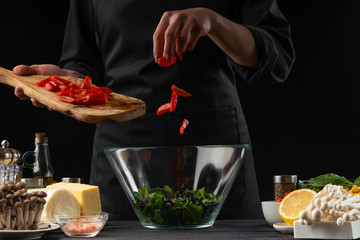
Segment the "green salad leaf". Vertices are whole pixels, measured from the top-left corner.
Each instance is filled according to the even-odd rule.
[[[355,178],[354,185],[356,185],[360,187],[360,175],[356,180]]]
[[[347,189],[351,189],[354,184],[355,183],[353,183],[344,177],[342,176],[337,175],[333,173],[327,173],[329,174],[320,175],[314,178],[310,178],[310,188],[311,188],[316,191],[321,190],[325,185],[330,184],[336,185],[340,185]],[[360,180],[358,177],[359,181],[360,181]]]
[[[147,198],[149,197],[149,193],[147,189],[147,184],[146,182],[143,186],[138,189],[138,192],[134,192],[133,194],[135,199],[138,201],[143,201]]]
[[[205,188],[194,190],[186,189],[183,184],[179,191],[175,192],[167,185],[161,188],[159,187],[148,189],[147,182],[143,186],[138,189],[138,192],[133,192],[135,211],[142,221],[152,224],[173,226],[196,225],[207,223],[210,219],[214,218],[214,212],[218,210],[219,202],[222,198],[214,195],[205,191]]]

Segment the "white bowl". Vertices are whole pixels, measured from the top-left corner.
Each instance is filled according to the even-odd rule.
[[[280,202],[272,201],[262,201],[262,208],[264,217],[268,224],[272,226],[275,223],[283,222],[283,220],[280,215],[279,212],[279,208]]]

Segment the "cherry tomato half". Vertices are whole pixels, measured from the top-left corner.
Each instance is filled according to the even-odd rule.
[[[173,84],[171,88],[172,90],[172,91],[177,93],[179,96],[184,97],[189,97],[193,95],[189,93],[184,90],[179,88],[174,85]]]
[[[175,56],[174,56],[169,60],[165,57],[158,58],[157,62],[159,66],[160,65],[162,67],[168,67],[172,65],[177,61],[177,57]]]
[[[182,135],[183,134],[186,127],[188,126],[189,122],[187,119],[184,119],[181,125],[180,130],[180,135]]]

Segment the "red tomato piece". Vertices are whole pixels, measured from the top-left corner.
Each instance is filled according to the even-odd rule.
[[[58,93],[57,95],[60,96],[70,96],[70,95],[72,92],[71,91],[67,89],[68,90],[63,90]]]
[[[83,79],[79,85],[55,75],[53,75],[39,81],[36,84],[43,87],[47,90],[53,92],[60,90],[55,96],[61,101],[74,104],[84,104],[88,105],[103,104],[110,98],[109,94],[113,92],[110,88],[104,87],[92,86],[92,79],[90,76],[86,76],[84,80]]]
[[[83,101],[83,96],[74,95],[77,97],[75,98],[76,104],[80,104],[78,105],[84,104]]]
[[[53,75],[52,78],[57,80],[58,81],[62,82],[64,84],[68,85],[73,82],[70,81],[65,79],[64,79],[56,75]]]
[[[97,86],[94,86],[92,87],[90,92],[93,93],[105,93],[101,88]]]
[[[184,119],[181,125],[180,130],[180,134],[181,136],[184,132],[184,131],[188,125],[189,123],[190,122],[186,119]]]
[[[111,89],[107,87],[100,87],[102,90],[108,94],[112,93],[113,92],[112,89]]]
[[[46,83],[45,82],[44,88],[48,91],[54,92],[57,88],[57,86],[54,82],[50,81]]]
[[[63,82],[58,80],[53,77],[52,77],[51,81],[55,83],[59,86],[64,85],[66,86],[68,84],[63,83]]]
[[[68,86],[70,90],[78,89],[80,87],[74,83],[70,83]]]
[[[170,103],[166,103],[162,105],[158,108],[157,113],[158,116],[163,114],[169,111],[170,107]]]
[[[193,95],[189,93],[184,90],[179,88],[174,85],[173,84],[171,88],[172,90],[172,91],[176,92],[179,96],[184,97],[189,97]]]
[[[69,86],[67,85],[59,85],[58,88],[58,90],[62,91],[70,89],[69,88]]]
[[[292,192],[287,192],[285,193],[283,198],[284,198]]]
[[[172,112],[175,110],[177,103],[178,99],[178,95],[174,90],[172,93],[171,103],[170,101],[170,107],[169,111]]]
[[[162,67],[168,67],[172,65],[177,61],[177,57],[175,56],[174,56],[169,60],[165,57],[158,58],[157,62],[159,66],[160,65]]]
[[[79,84],[79,88],[91,89],[92,82],[92,78],[90,76],[86,76],[84,80]]]
[[[68,103],[73,104],[75,103],[75,99],[71,97],[67,96],[62,96],[56,95],[57,99],[60,101]]]
[[[37,82],[35,83],[39,86],[43,86],[51,80],[53,78],[50,76]]]
[[[88,93],[90,94],[86,94],[81,98],[81,102],[86,105],[97,105],[106,103],[106,99],[103,94],[99,93]]]
[[[110,97],[109,95],[112,91],[111,89],[106,87],[102,87],[94,86],[91,90],[92,94],[94,91],[95,93],[99,93],[103,94],[107,101]]]
[[[103,94],[106,100],[110,99],[109,98],[109,94],[102,90],[103,89],[97,86],[93,86],[90,91],[92,93],[96,93]]]

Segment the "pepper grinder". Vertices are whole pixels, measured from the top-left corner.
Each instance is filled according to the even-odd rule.
[[[21,179],[22,175],[22,169],[20,165],[19,165],[21,153],[17,150],[12,148],[9,148],[10,143],[6,140],[1,141],[0,156],[0,184],[2,184],[6,182],[7,181],[17,182]]]
[[[0,165],[2,165],[17,164],[20,160],[21,159],[20,157],[21,153],[17,150],[12,148],[9,148],[9,144],[8,140],[4,140],[1,142],[0,157]]]

